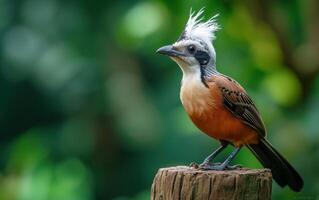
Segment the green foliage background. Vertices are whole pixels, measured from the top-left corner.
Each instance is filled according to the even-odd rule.
[[[204,6],[206,18],[220,13],[218,20],[222,28],[217,34],[217,40],[213,42],[217,53],[217,67],[219,71],[233,77],[245,87],[259,108],[269,132],[268,137],[275,147],[300,171],[305,181],[304,191],[297,194],[273,184],[273,199],[319,199],[319,137],[318,132],[319,94],[319,4],[317,0],[269,1],[262,0],[184,1],[155,0],[151,1],[69,0],[0,0],[0,153],[0,200],[39,200],[54,199],[77,200],[103,199],[124,200],[148,200],[152,180],[158,168],[176,165],[187,165],[193,161],[200,162],[219,144],[195,128],[186,115],[179,101],[179,92],[181,73],[177,65],[167,58],[154,53],[158,47],[174,42],[181,32],[188,17],[190,8],[198,10]],[[244,149],[234,161],[248,167],[261,167],[251,153]],[[221,160],[230,152],[231,148],[221,156]]]

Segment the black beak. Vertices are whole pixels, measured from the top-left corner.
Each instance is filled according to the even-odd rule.
[[[174,49],[172,45],[166,45],[168,46],[164,46],[160,48],[155,52],[158,53],[172,57],[185,56],[183,53],[178,51]]]

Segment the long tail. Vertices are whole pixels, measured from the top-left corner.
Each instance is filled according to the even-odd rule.
[[[266,139],[262,138],[259,144],[252,144],[248,145],[248,147],[256,157],[262,164],[265,167],[271,169],[274,180],[282,187],[286,186],[287,185],[293,190],[297,192],[301,190],[303,186],[303,181],[301,177],[298,173],[288,162],[284,157],[279,154]]]

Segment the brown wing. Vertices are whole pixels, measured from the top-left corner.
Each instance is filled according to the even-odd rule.
[[[222,93],[225,107],[238,118],[242,120],[246,124],[253,128],[264,138],[266,134],[266,131],[263,122],[259,113],[256,107],[244,89],[234,80],[224,75],[216,76],[212,79],[218,86]]]

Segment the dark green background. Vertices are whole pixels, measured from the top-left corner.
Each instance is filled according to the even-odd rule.
[[[219,71],[233,77],[244,86],[259,108],[268,130],[270,142],[298,169],[305,181],[304,191],[297,194],[273,184],[273,199],[319,199],[319,133],[318,128],[319,104],[319,3],[315,0],[302,1],[272,0],[175,1],[165,0],[146,1],[59,0],[0,0],[0,200],[87,200],[91,199],[148,200],[152,180],[159,167],[188,164],[193,161],[200,162],[219,144],[195,128],[186,115],[179,101],[179,88],[182,74],[177,65],[167,58],[156,54],[157,48],[175,41],[183,29],[191,7],[195,10],[205,7],[206,19],[219,12],[218,21],[222,27],[214,44],[217,54],[217,67]],[[251,153],[244,149],[233,162],[249,167],[261,167]],[[230,147],[219,159],[223,159],[231,151]]]

